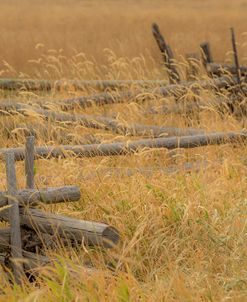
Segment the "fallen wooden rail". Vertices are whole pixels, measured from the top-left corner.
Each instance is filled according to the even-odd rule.
[[[47,266],[52,266],[56,263],[60,263],[59,259],[53,257],[49,257],[39,254],[35,248],[33,252],[27,251],[22,249],[23,259],[22,259],[25,272],[29,273],[33,276],[34,275],[38,275],[39,271],[43,268]],[[11,261],[11,257],[8,250],[10,245],[10,239],[11,235],[10,232],[10,228],[0,229],[0,264],[9,268],[9,262]],[[88,274],[94,274],[100,271],[92,267],[85,263],[85,266],[80,266],[80,270],[84,270]],[[28,248],[28,245],[32,245],[37,246],[37,240],[29,242],[28,240],[29,238],[24,239],[24,248]],[[77,266],[72,264],[72,268],[67,262],[68,268],[72,274]],[[25,235],[31,232],[31,230],[24,230]],[[41,245],[45,243],[41,241]],[[45,239],[42,236],[41,240]],[[62,265],[64,266],[64,262]],[[51,239],[52,241],[52,236]]]
[[[53,89],[59,90],[72,88],[76,90],[84,90],[85,88],[92,87],[98,89],[103,90],[107,88],[112,88],[110,89],[118,88],[135,85],[136,86],[145,86],[166,85],[168,81],[160,80],[59,80],[53,81],[49,80],[29,79],[0,79],[0,89],[7,90],[21,90],[38,91],[40,90],[49,91]]]
[[[60,147],[51,146],[35,147],[35,158],[53,158],[73,156],[80,157],[112,156],[129,154],[141,151],[144,149],[163,149],[190,148],[194,148],[202,146],[223,144],[228,143],[236,143],[240,141],[245,141],[247,138],[247,131],[241,131],[237,132],[220,132],[191,136],[174,137],[166,138],[147,139],[125,142],[103,144],[81,145],[72,146],[68,145],[58,146]],[[4,148],[0,150],[0,158],[3,159],[6,152],[10,151],[14,153],[16,161],[24,160],[25,156],[25,148]]]
[[[236,85],[236,79],[225,76],[214,79],[197,81],[183,82],[179,84],[174,84],[165,86],[157,87],[153,89],[132,90],[115,93],[108,93],[106,92],[93,95],[67,99],[53,102],[52,104],[60,105],[62,109],[67,110],[73,109],[77,107],[85,108],[95,106],[99,106],[119,103],[123,103],[131,100],[132,101],[139,102],[148,99],[153,98],[154,95],[159,95],[163,97],[168,97],[173,96],[178,97],[183,95],[190,90],[196,93],[201,90],[207,89],[211,89],[218,88],[216,89],[226,88],[230,86]],[[46,101],[40,100],[37,102],[44,105]]]
[[[138,136],[149,136],[153,137],[168,136],[193,135],[199,134],[204,132],[204,131],[197,129],[188,128],[184,129],[180,128],[160,126],[136,124],[134,123],[130,124],[126,124],[123,122],[111,118],[100,116],[81,114],[74,115],[60,112],[60,113],[48,110],[41,109],[37,109],[25,104],[11,102],[0,103],[0,109],[2,113],[7,112],[14,113],[15,111],[24,114],[28,114],[32,111],[44,117],[55,121],[66,122],[75,122],[79,123],[83,126],[89,128],[108,130],[112,131],[116,133],[127,135]]]
[[[92,245],[101,246],[109,248],[115,246],[119,241],[119,236],[118,232],[115,228],[103,223],[101,223],[76,219],[60,215],[42,212],[41,210],[33,209],[26,209],[22,208],[24,209],[20,209],[20,222],[21,226],[30,228],[38,233],[47,233],[52,235],[56,235],[67,240],[71,240],[78,244],[82,243]],[[0,217],[6,221],[8,221],[8,215],[7,210],[3,210],[5,211],[0,212]]]
[[[237,67],[234,65],[228,64],[210,63],[211,64],[207,64],[207,70],[213,74],[217,75],[221,75],[225,73],[236,74],[237,74]],[[240,65],[239,67],[241,75],[245,75],[247,72],[247,66]]]

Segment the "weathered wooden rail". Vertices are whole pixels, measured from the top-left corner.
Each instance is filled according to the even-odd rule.
[[[45,91],[49,91],[53,89],[58,90],[67,90],[71,88],[77,90],[82,90],[92,87],[100,90],[104,90],[108,88],[112,89],[117,88],[124,88],[127,86],[132,86],[132,85],[145,87],[152,86],[157,86],[166,85],[168,81],[160,80],[56,80],[54,81],[50,80],[28,79],[6,79],[2,78],[0,81],[0,89],[7,90],[17,90],[40,91],[44,90]]]
[[[33,206],[37,205],[41,203],[48,204],[52,204],[65,202],[69,201],[71,202],[79,200],[81,196],[80,192],[79,187],[75,186],[65,186],[61,187],[51,188],[29,189],[29,188],[21,190],[17,190],[15,194],[16,198],[20,204],[20,205],[25,206]],[[0,192],[0,206],[2,207],[7,205],[8,201],[8,192]]]
[[[64,242],[68,241],[74,244],[85,244],[110,248],[117,244],[119,240],[119,236],[116,229],[106,224],[90,221],[81,220],[75,219],[60,215],[47,213],[41,211],[37,209],[24,209],[20,209],[20,225],[34,230],[37,234],[42,233],[46,233],[51,235],[55,235],[59,237],[64,239]],[[5,210],[0,215],[0,217],[6,221],[9,221],[8,214]]]
[[[235,65],[222,63],[223,64],[217,63],[210,63],[208,64],[207,65],[207,70],[213,74],[221,76],[219,75],[221,75],[225,73],[233,74],[237,74],[237,68]],[[239,67],[241,75],[245,75],[247,72],[247,66],[241,65]]]
[[[68,110],[80,107],[81,108],[86,108],[96,106],[100,106],[114,104],[123,103],[131,101],[137,102],[141,102],[148,99],[153,98],[154,95],[165,97],[170,97],[174,96],[178,98],[183,95],[190,91],[197,93],[201,90],[207,89],[218,89],[225,88],[236,85],[237,81],[235,77],[232,78],[228,76],[223,76],[221,77],[212,79],[197,81],[189,81],[181,82],[178,84],[173,84],[165,86],[156,87],[151,89],[142,89],[130,90],[114,93],[105,92],[92,95],[73,98],[61,100],[52,101],[52,104],[58,105],[64,110]],[[36,101],[35,102],[42,106],[44,106],[47,102],[43,100]]]
[[[80,145],[70,146],[72,145],[63,145],[58,147],[54,146],[45,146],[35,147],[35,158],[57,158],[59,157],[64,158],[73,156],[80,157],[112,156],[125,155],[149,149],[166,149],[189,148],[193,148],[212,145],[216,145],[230,143],[238,143],[245,142],[247,138],[247,131],[240,131],[238,132],[220,132],[191,136],[146,139],[124,142],[102,144]],[[16,161],[21,161],[25,159],[25,148],[6,148],[0,149],[0,159],[4,159],[6,152],[13,152]]]
[[[174,127],[164,126],[144,125],[135,123],[129,124],[122,122],[112,118],[101,116],[90,115],[82,114],[71,114],[42,109],[35,108],[28,105],[19,103],[15,103],[10,101],[11,102],[4,102],[0,103],[0,109],[2,114],[6,112],[14,114],[15,112],[24,113],[22,114],[33,112],[43,117],[54,121],[78,123],[85,127],[98,129],[109,130],[120,134],[136,136],[149,136],[154,137],[167,136],[194,135],[205,132],[203,130],[188,128],[183,129]]]
[[[4,229],[0,229],[0,263],[6,266],[10,266],[13,270],[15,281],[20,284],[24,276],[24,269],[32,267],[38,263],[38,258],[45,262],[49,261],[46,257],[34,255],[33,251],[38,246],[45,251],[47,239],[55,245],[55,240],[59,240],[65,245],[75,245],[86,244],[108,248],[115,246],[119,240],[119,236],[118,232],[115,228],[103,223],[75,219],[60,215],[46,213],[38,209],[30,208],[40,203],[44,203],[48,204],[69,201],[70,202],[79,200],[81,195],[78,187],[70,186],[59,188],[34,189],[34,161],[35,151],[33,138],[29,138],[23,151],[25,158],[25,168],[27,189],[18,191],[16,183],[15,162],[15,154],[10,150],[3,155],[6,162],[7,185],[8,191],[0,193],[0,204],[1,208],[0,215],[0,219],[10,223],[10,228]],[[23,246],[22,238],[28,237],[28,242]]]

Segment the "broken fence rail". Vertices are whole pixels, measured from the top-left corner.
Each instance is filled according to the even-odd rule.
[[[47,213],[37,209],[30,209],[20,208],[20,226],[27,227],[33,230],[37,233],[46,233],[52,235],[57,235],[62,238],[63,238],[68,242],[72,240],[75,244],[80,244],[82,243],[90,245],[99,246],[110,248],[116,245],[119,241],[119,236],[118,232],[115,228],[104,223],[76,219],[61,215]],[[5,211],[0,212],[0,217],[4,220],[9,222],[8,214],[8,210],[3,210]]]

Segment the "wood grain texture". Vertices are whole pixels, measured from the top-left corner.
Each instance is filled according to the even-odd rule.
[[[30,228],[34,230],[38,233],[47,233],[53,235],[55,235],[70,241],[73,241],[79,244],[84,243],[89,245],[100,246],[107,248],[113,247],[118,243],[120,238],[118,232],[115,228],[104,223],[95,222],[91,221],[80,220],[60,215],[45,213],[39,210],[35,209],[20,209],[20,222],[22,226]],[[9,217],[6,211],[0,212],[0,217],[8,222]]]
[[[53,257],[48,257],[40,254],[35,251],[23,250],[22,251],[23,257],[22,261],[25,271],[25,273],[31,273],[36,275],[41,269],[48,265],[53,266],[55,262],[59,262],[59,260]],[[10,228],[6,228],[4,229],[0,229],[0,264],[9,268],[11,263],[11,258],[9,253],[10,241]],[[84,268],[87,273],[92,273],[98,271],[95,269],[90,267],[86,267]]]
[[[26,187],[32,189],[34,189],[34,150],[35,138],[32,136],[30,136],[26,138],[25,151],[25,167],[26,183]]]
[[[56,101],[56,104],[61,106],[62,109],[67,110],[73,109],[79,107],[83,108],[121,103],[132,101],[133,102],[140,102],[149,98],[154,95],[160,95],[164,97],[176,96],[174,97],[182,96],[190,90],[196,93],[201,90],[217,88],[225,88],[232,85],[236,85],[236,79],[231,79],[223,76],[216,79],[195,81],[185,81],[178,84],[172,84],[164,86],[157,87],[150,89],[141,89],[121,91],[115,94],[107,92],[95,94],[93,95],[67,99]]]
[[[111,88],[111,89],[124,87],[133,85],[144,86],[163,85],[167,82],[163,80],[59,80],[55,81],[34,79],[14,79],[2,78],[0,81],[0,89],[9,90],[17,90],[40,91],[44,90],[45,91],[49,91],[53,89],[59,90],[62,89],[64,90],[72,88],[76,90],[83,90],[88,87],[91,87],[104,90],[104,89]]]
[[[56,158],[60,157],[65,158],[70,156],[83,157],[110,156],[124,155],[142,151],[145,149],[166,149],[189,148],[194,148],[203,146],[224,144],[229,143],[238,143],[245,142],[247,138],[247,131],[240,131],[238,132],[217,132],[192,136],[188,136],[164,138],[145,139],[126,142],[121,142],[105,144],[77,145],[63,145],[58,147],[54,146],[44,146],[35,148],[35,158]],[[5,153],[9,151],[13,152],[16,160],[23,160],[25,156],[24,148],[4,148],[0,150],[0,158],[3,158]]]
[[[153,23],[152,26],[152,32],[158,46],[163,58],[164,64],[167,70],[169,78],[170,83],[173,84],[177,83],[180,81],[180,77],[175,66],[173,62],[174,57],[171,48],[166,42],[163,36],[160,31],[159,26],[155,23]]]
[[[236,78],[230,78],[227,76],[222,76],[216,79],[205,80],[195,81],[185,81],[178,84],[174,84],[163,86],[157,86],[151,89],[141,89],[121,91],[116,93],[112,93],[106,92],[85,96],[73,98],[58,100],[54,101],[53,104],[60,106],[64,110],[69,110],[77,108],[86,108],[94,106],[100,106],[120,103],[129,102],[130,100],[134,102],[140,102],[149,98],[150,98],[150,95],[160,95],[164,97],[176,96],[182,96],[190,90],[197,94],[201,90],[217,88],[226,88],[230,86],[235,85],[237,82]],[[3,114],[5,110],[14,112],[26,109],[26,110],[30,110],[30,107],[25,104],[19,104],[14,101],[10,100],[9,102],[1,102],[0,105],[1,105],[0,109]],[[32,103],[41,106],[45,106],[47,100],[36,100]],[[210,68],[214,66],[213,64],[208,64],[206,68]],[[218,64],[216,67],[220,65],[220,68],[225,65]]]
[[[16,198],[20,204],[20,205],[25,206],[29,205],[32,206],[38,205],[40,203],[48,204],[52,204],[66,202],[74,202],[79,200],[81,196],[80,189],[78,186],[66,186],[62,187],[50,188],[32,189],[28,189],[20,190],[16,191]],[[5,206],[8,202],[8,192],[0,192],[0,206]]]
[[[0,109],[14,114],[13,110],[24,114],[32,111],[47,119],[54,121],[77,123],[80,123],[83,127],[91,128],[107,130],[120,134],[135,136],[142,136],[153,137],[168,136],[193,135],[205,132],[199,129],[187,128],[181,128],[166,126],[145,125],[134,123],[130,124],[123,122],[117,120],[112,118],[101,116],[81,114],[70,114],[61,112],[57,112],[43,109],[32,108],[32,107],[24,104],[11,102],[2,102],[0,105]]]
[[[13,261],[12,264],[14,274],[16,282],[20,285],[23,274],[23,267],[21,263],[16,262],[17,259],[21,261],[22,257],[22,244],[21,239],[20,220],[19,205],[18,201],[15,196],[17,192],[17,185],[15,167],[15,158],[14,153],[8,151],[5,155],[6,166],[7,188],[9,197],[8,198],[8,203],[10,207],[8,211],[8,219],[10,224],[11,236],[11,253]]]

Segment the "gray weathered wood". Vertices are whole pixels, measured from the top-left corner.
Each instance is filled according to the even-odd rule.
[[[235,33],[233,28],[230,28],[231,34],[231,38],[233,50],[234,63],[235,63],[236,70],[236,74],[238,83],[240,86],[241,89],[241,74],[239,62],[238,58],[237,45],[236,47]]]
[[[180,78],[175,66],[173,63],[173,55],[172,51],[170,47],[165,41],[165,40],[160,31],[159,26],[155,23],[153,23],[152,26],[152,31],[153,35],[162,54],[164,62],[164,64],[167,70],[169,78],[170,83],[173,84],[178,83],[180,80]]]
[[[209,42],[205,42],[201,44],[200,47],[202,51],[202,61],[205,68],[207,67],[207,64],[212,63],[213,63],[213,59],[210,46]]]
[[[8,118],[8,120],[4,119],[0,119],[0,129],[2,126],[2,139],[13,139],[20,136],[24,137],[32,135],[36,138],[45,137],[47,141],[54,141],[58,144],[76,144],[82,144],[99,143],[104,139],[97,136],[97,134],[89,133],[82,134],[79,138],[78,136],[75,137],[71,135],[71,126],[69,123],[53,122],[49,122],[45,121],[43,122],[39,120],[35,123],[30,123],[30,119],[24,119],[22,123],[16,123],[15,118]],[[113,116],[117,116],[117,114],[113,114]]]
[[[34,189],[28,189],[20,190],[16,191],[16,198],[21,206],[28,205],[33,206],[40,203],[49,204],[53,204],[65,202],[74,202],[79,200],[81,196],[80,188],[76,186],[65,186],[63,187],[50,188]],[[0,192],[0,207],[7,205],[8,199],[8,192]]]
[[[23,260],[22,258],[24,268],[26,273],[30,273],[36,275],[42,267],[43,267],[48,265],[53,267],[54,263],[59,262],[59,260],[54,258],[55,257],[49,258],[36,252],[35,253],[31,251],[27,250],[22,250],[23,256]],[[9,268],[9,260],[10,234],[10,228],[3,228],[5,229],[0,229],[0,264]],[[93,273],[97,272],[97,270],[91,267],[86,266],[86,267],[82,268],[88,273]],[[30,233],[30,229],[25,232]],[[35,245],[35,242],[32,243]],[[42,240],[44,240],[43,236]],[[42,236],[45,234],[40,235]]]
[[[23,252],[23,265],[26,273],[30,274],[35,277],[39,275],[40,271],[44,268],[48,266],[54,266],[54,263],[60,263],[60,265],[64,265],[65,264],[59,262],[59,259],[51,258],[35,253],[24,251]],[[75,270],[77,267],[78,271],[82,271],[89,275],[95,276],[95,274],[100,273],[101,277],[103,272],[106,276],[108,276],[112,275],[110,271],[106,271],[98,270],[92,267],[86,266],[81,266],[73,265],[71,266],[67,264],[67,268],[70,272],[71,276],[72,275],[74,274],[77,278],[79,276],[78,275]],[[5,263],[8,262],[9,258],[7,253],[3,251],[0,251],[0,264],[3,266],[8,268],[8,264]]]
[[[121,103],[132,101],[139,102],[148,99],[152,94],[152,98],[155,95],[160,95],[164,97],[168,97],[173,96],[178,97],[183,95],[190,90],[196,93],[201,90],[218,88],[218,89],[227,87],[236,84],[236,78],[231,79],[227,76],[223,76],[216,79],[196,81],[190,81],[182,82],[179,84],[173,84],[165,86],[157,87],[154,89],[131,90],[127,91],[119,92],[117,94],[107,93],[108,92],[103,93],[64,100],[56,101],[55,104],[61,106],[62,109],[67,110],[73,109],[77,107],[85,108],[94,106],[98,106]],[[139,95],[143,95],[142,99]]]
[[[29,228],[23,228],[22,226],[21,230],[22,246],[22,253],[25,251],[29,252],[42,253],[43,253],[48,249],[58,248],[66,245],[60,245],[64,243],[57,240],[55,241],[55,237],[48,234],[41,233],[37,234],[36,232]],[[10,249],[10,228],[6,227],[8,228],[0,228],[0,252],[4,251],[9,253]]]
[[[49,266],[54,266],[55,263],[60,263],[60,260],[53,257],[49,257],[36,253],[24,250],[23,251],[23,259],[22,259],[25,272],[34,276],[38,275],[42,268]],[[9,269],[9,263],[11,259],[9,259],[10,229],[6,228],[4,229],[0,229],[0,264],[5,268]],[[102,275],[102,272],[109,276],[109,271],[101,271],[94,268],[86,262],[84,266],[77,267],[79,271],[83,270],[85,273],[94,275],[100,272]],[[66,265],[71,274],[73,274],[77,265],[70,265],[68,262]],[[66,264],[62,263],[63,267]]]
[[[38,91],[40,90],[49,91],[53,89],[59,90],[63,89],[66,90],[70,88],[77,90],[83,90],[91,87],[102,90],[109,88],[111,89],[124,87],[133,85],[147,87],[147,86],[164,85],[167,83],[163,80],[60,80],[54,81],[34,79],[7,79],[2,78],[0,81],[0,89],[9,90],[21,90]]]
[[[30,252],[33,248],[36,252],[37,251],[36,247],[39,245],[43,245],[42,241],[44,240],[44,237],[42,233],[40,239],[38,236],[41,234],[37,235],[32,229],[27,229],[21,228],[21,232],[22,246],[23,250],[26,250]],[[0,228],[0,251],[6,251],[10,249],[11,245],[10,239],[11,231],[9,227],[5,227],[7,228]]]
[[[20,222],[23,227],[28,227],[34,230],[38,233],[46,233],[58,236],[67,240],[77,242],[75,243],[79,244],[83,243],[96,246],[102,246],[106,248],[110,248],[116,245],[119,241],[119,234],[117,230],[113,227],[106,224],[90,221],[80,220],[60,215],[45,213],[39,210],[33,209],[26,209],[22,208],[20,211]],[[9,210],[5,210],[0,213],[0,217],[3,219],[8,221],[9,219],[7,212]]]
[[[176,96],[181,96],[191,90],[196,93],[202,89],[212,89],[215,87],[219,89],[228,87],[229,86],[234,85],[238,82],[235,78],[231,79],[227,76],[223,76],[216,79],[196,81],[184,81],[179,84],[175,84],[163,86],[158,87],[150,89],[141,89],[122,91],[123,92],[109,93],[107,92],[95,94],[93,95],[54,101],[52,103],[59,106],[64,110],[68,110],[73,109],[78,107],[85,108],[96,106],[100,106],[112,104],[122,103],[130,101],[140,102],[147,99],[152,95],[160,95],[165,97]],[[45,100],[34,100],[32,104],[38,104],[45,107],[46,102]],[[19,109],[23,109],[24,104],[20,104],[19,108],[13,107],[13,110]],[[5,104],[7,102],[1,102],[1,106]],[[16,102],[14,101],[9,101],[8,104]],[[2,111],[6,110],[2,107],[1,107],[1,112]],[[208,64],[208,68],[210,68],[211,64]],[[141,94],[143,97],[139,98]]]
[[[90,128],[109,130],[120,134],[136,136],[149,136],[153,137],[181,135],[194,135],[205,132],[203,130],[190,128],[185,128],[185,129],[173,127],[160,126],[148,125],[148,126],[140,124],[134,123],[130,124],[126,124],[122,122],[112,118],[101,116],[81,114],[74,114],[74,115],[66,113],[50,111],[51,110],[37,109],[32,107],[24,104],[11,102],[0,102],[0,108],[2,111],[6,111],[14,113],[13,110],[25,114],[26,111],[30,112],[31,110],[47,119],[50,119],[54,121],[71,122],[75,122],[79,123],[85,127]]]
[[[15,156],[13,152],[8,152],[5,154],[6,168],[7,185],[8,195],[8,203],[10,206],[9,210],[8,219],[10,224],[11,234],[11,254],[13,259],[15,260],[22,259],[22,250],[21,235],[20,226],[19,205],[18,200],[16,200],[15,196],[17,192],[17,185],[15,167]],[[15,278],[16,282],[20,283],[23,276],[23,268],[21,263],[17,263],[13,261],[12,265]]]
[[[134,153],[146,149],[164,149],[193,148],[203,146],[230,143],[239,143],[242,141],[246,141],[247,137],[247,131],[241,131],[237,132],[216,132],[199,135],[191,136],[174,137],[166,138],[147,139],[123,142],[104,144],[78,145],[73,146],[69,145],[63,145],[58,147],[52,146],[35,147],[35,158],[52,158],[72,156],[81,157],[110,156],[122,155]],[[9,151],[14,152],[16,160],[23,160],[25,156],[24,148],[4,148],[0,150],[0,158],[3,158],[4,154]]]
[[[34,273],[33,271],[36,269],[40,268],[38,267],[42,267],[53,264],[52,263],[52,260],[51,260],[45,256],[38,254],[25,251],[22,251],[23,255],[21,262],[24,267],[26,273],[27,272]],[[8,267],[8,263],[5,263],[12,259],[10,258],[9,260],[9,256],[7,252],[1,251],[0,252],[0,264],[5,267],[5,266]]]
[[[25,165],[26,183],[26,187],[32,189],[34,189],[34,166],[34,146],[35,140],[34,136],[30,136],[26,138],[25,153]]]
[[[219,75],[219,76],[225,73],[235,74],[236,76],[237,72],[237,69],[235,65],[227,64],[213,63],[209,63],[211,64],[207,64],[207,67],[208,71],[212,73],[212,74]],[[240,65],[239,67],[241,75],[245,75],[247,72],[247,66]]]

